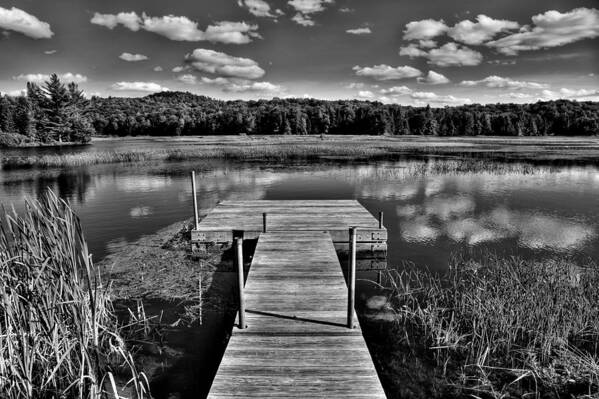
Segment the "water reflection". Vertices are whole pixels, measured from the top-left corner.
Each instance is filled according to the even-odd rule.
[[[26,171],[0,171],[0,203],[21,205],[24,195],[37,197],[49,187],[72,203],[82,220],[92,250],[96,258],[104,256],[111,248],[119,247],[144,235],[191,216],[191,191],[188,172],[193,169],[200,170],[197,175],[199,206],[205,212],[221,200],[260,199],[326,199],[357,198],[375,215],[381,210],[385,212],[385,223],[389,231],[389,264],[397,264],[405,259],[439,269],[445,268],[450,252],[467,247],[490,247],[508,252],[529,250],[578,254],[599,258],[599,200],[599,170],[593,167],[540,167],[533,173],[520,173],[517,166],[503,167],[499,164],[497,172],[439,173],[443,161],[406,160],[368,164],[327,163],[319,164],[269,165],[218,161],[197,163],[176,163],[139,166],[101,165],[70,170]]]

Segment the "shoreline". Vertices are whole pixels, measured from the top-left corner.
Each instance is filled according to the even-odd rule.
[[[159,148],[108,150],[104,150],[63,154],[25,155],[8,155],[0,160],[0,169],[57,168],[116,163],[140,163],[154,161],[166,162],[196,160],[223,159],[258,162],[269,161],[281,162],[299,160],[316,161],[325,159],[340,159],[350,161],[375,160],[391,160],[408,156],[430,156],[467,158],[514,162],[599,164],[599,137],[559,137],[553,136],[534,138],[527,137],[507,138],[493,136],[483,137],[384,136],[292,136],[198,136],[162,137],[94,138],[93,143],[120,142],[132,145],[138,142],[148,141]],[[169,148],[160,148],[164,143],[169,143]]]

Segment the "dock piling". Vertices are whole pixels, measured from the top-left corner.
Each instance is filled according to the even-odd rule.
[[[356,227],[351,227],[349,230],[349,244],[350,248],[349,255],[348,286],[348,296],[347,319],[347,328],[354,328],[354,318],[355,296],[355,284],[356,262],[356,251],[357,229]]]
[[[196,186],[195,171],[191,172],[192,194],[193,198],[194,216],[194,222],[195,230],[199,230],[199,224],[198,209],[197,205]]]
[[[239,305],[239,329],[246,329],[245,316],[245,300],[243,290],[244,292],[244,280],[243,257],[243,238],[236,238],[236,245],[237,265],[238,283]]]
[[[267,214],[265,211],[263,214],[263,233],[266,233],[267,231]]]
[[[379,229],[382,229],[383,227],[383,211],[379,211],[379,215],[378,219],[379,225]]]

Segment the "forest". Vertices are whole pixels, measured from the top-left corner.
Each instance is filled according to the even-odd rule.
[[[156,136],[248,134],[265,135],[328,135],[411,135],[462,136],[495,135],[500,136],[539,136],[550,135],[575,136],[599,134],[599,103],[562,100],[524,104],[475,104],[440,108],[416,107],[357,100],[345,100],[329,101],[313,99],[285,98],[251,101],[224,101],[185,92],[163,92],[137,98],[111,97],[86,99],[75,83],[64,85],[55,74],[41,86],[34,83],[27,83],[27,94],[19,97],[1,96],[0,101],[0,131],[31,142],[47,143],[64,142],[88,142],[93,135],[126,136],[148,135]]]

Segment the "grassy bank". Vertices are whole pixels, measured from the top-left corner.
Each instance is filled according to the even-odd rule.
[[[128,340],[139,334],[138,323],[145,324],[144,320],[131,313],[132,319],[124,327],[117,321],[109,288],[103,284],[88,252],[78,219],[66,203],[49,193],[39,202],[28,201],[25,214],[9,214],[0,235],[0,370],[0,390],[2,398],[97,398],[109,395],[140,399],[150,397],[145,375],[136,367]]]
[[[135,143],[144,139],[121,139],[128,144],[117,150],[91,151],[63,154],[7,156],[0,159],[0,167],[4,169],[22,168],[75,167],[86,165],[113,163],[129,163],[159,161],[177,161],[211,159],[222,159],[264,161],[316,160],[325,158],[341,158],[349,160],[370,159],[393,159],[402,155],[429,155],[470,157],[501,160],[562,161],[572,161],[595,164],[599,158],[599,138],[541,138],[537,139],[459,138],[451,138],[402,136],[398,137],[328,136],[324,139],[313,137],[278,136],[274,137],[197,137],[149,139],[154,145],[143,144],[142,148],[136,148]],[[101,139],[97,142],[114,141],[118,143],[120,139]]]
[[[383,374],[395,392],[406,392],[406,377],[415,384],[420,377],[426,385],[426,393],[414,397],[480,397],[487,398],[532,397],[552,398],[569,397],[585,398],[599,396],[599,294],[597,290],[599,275],[596,265],[577,266],[567,260],[527,261],[516,258],[503,259],[489,256],[483,261],[453,259],[447,276],[437,276],[423,272],[392,272],[390,278],[393,288],[391,304],[395,312],[391,348],[383,356]]]

